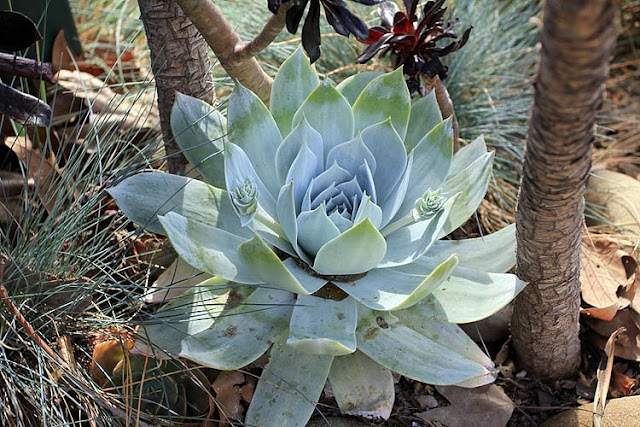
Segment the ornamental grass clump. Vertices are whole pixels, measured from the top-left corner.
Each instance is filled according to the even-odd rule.
[[[497,374],[490,358],[456,325],[485,318],[509,303],[525,285],[508,271],[515,262],[514,227],[484,237],[459,241],[440,240],[469,219],[485,195],[491,174],[493,157],[480,137],[453,155],[451,119],[442,120],[433,94],[412,103],[401,69],[386,74],[360,73],[334,87],[327,79],[322,83],[300,49],[283,64],[274,81],[269,109],[254,94],[237,84],[229,101],[227,119],[204,102],[179,94],[172,115],[173,132],[185,154],[204,181],[160,172],[146,172],[127,178],[110,191],[124,212],[134,221],[150,231],[166,234],[182,261],[209,277],[164,310],[182,313],[184,322],[147,326],[146,331],[154,345],[211,368],[225,370],[242,369],[269,351],[269,357],[244,421],[250,425],[304,425],[313,412],[327,379],[342,412],[370,417],[389,418],[394,398],[392,371],[421,382],[473,387],[493,382]]]

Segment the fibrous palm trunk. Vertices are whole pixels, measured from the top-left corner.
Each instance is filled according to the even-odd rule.
[[[520,366],[538,378],[547,379],[566,377],[576,373],[580,359],[579,324],[580,284],[580,252],[585,185],[591,164],[591,148],[594,137],[595,116],[602,102],[604,83],[609,71],[609,62],[616,39],[616,8],[613,0],[548,0],[544,3],[541,36],[542,49],[535,87],[535,96],[525,154],[523,174],[516,215],[517,229],[517,274],[530,285],[516,298],[512,328],[514,344]]]
[[[169,172],[180,174],[184,173],[187,162],[175,141],[170,126],[170,116],[176,91],[201,99],[211,104],[215,101],[215,94],[210,75],[210,61],[208,55],[208,45],[178,5],[175,0],[138,0],[139,6],[151,55],[152,67],[156,83],[158,104],[165,149],[168,159]]]

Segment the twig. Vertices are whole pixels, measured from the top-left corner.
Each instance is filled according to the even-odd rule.
[[[230,24],[211,0],[175,0],[212,49],[214,53],[229,76],[237,80],[248,89],[252,91],[266,103],[269,99],[273,80],[262,69],[255,57],[247,56],[247,58],[238,60],[235,56],[237,51],[244,51],[244,46],[241,39]],[[275,38],[274,34],[281,16],[271,17],[265,28],[254,41],[254,47],[246,47],[247,52],[252,52],[259,48],[265,48],[271,38]]]
[[[271,16],[259,34],[250,42],[245,45],[236,46],[232,55],[232,60],[237,61],[245,60],[255,56],[271,44],[280,33],[284,27],[286,22],[286,13],[291,4],[292,3],[287,3],[280,6],[277,14]]]
[[[437,76],[430,78],[425,75],[424,78],[427,89],[435,91],[435,96],[443,118],[452,117],[452,121],[454,144],[454,152],[458,151],[460,147],[459,138],[459,125],[455,115],[453,103],[446,88],[441,80],[439,76]]]
[[[0,73],[5,73],[17,76],[33,79],[40,79],[55,84],[55,82],[50,64],[41,62],[28,58],[0,52]]]

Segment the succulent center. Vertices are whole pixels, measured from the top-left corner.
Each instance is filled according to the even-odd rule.
[[[244,182],[239,184],[233,191],[231,194],[232,201],[239,214],[245,216],[252,215],[256,213],[258,205],[258,191],[254,182],[248,178]]]
[[[423,196],[416,200],[414,205],[415,213],[419,218],[424,219],[428,219],[434,216],[438,212],[442,209],[445,199],[442,195],[440,190],[433,191],[429,188],[423,195]]]

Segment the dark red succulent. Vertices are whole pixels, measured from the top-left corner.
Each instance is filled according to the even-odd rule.
[[[441,62],[440,58],[463,47],[468,40],[472,27],[467,28],[460,39],[453,29],[459,21],[455,20],[446,21],[442,18],[447,8],[442,7],[445,0],[428,1],[424,6],[421,14],[417,14],[419,0],[404,0],[406,12],[399,11],[395,3],[389,2],[382,3],[380,7],[380,15],[383,25],[370,28],[367,39],[360,39],[360,41],[369,45],[357,59],[356,63],[363,63],[367,62],[380,52],[382,56],[389,52],[393,58],[395,69],[404,65],[404,73],[409,77],[407,82],[412,92],[420,87],[420,72],[431,78],[438,76],[443,80],[447,75],[448,68]],[[451,43],[443,46],[438,42],[445,39],[454,39]]]
[[[350,11],[345,0],[268,0],[268,6],[272,13],[276,14],[282,3],[293,2],[286,14],[286,25],[289,32],[295,35],[307,5],[310,2],[309,10],[303,26],[302,35],[302,46],[313,63],[319,58],[321,41],[320,28],[320,4],[322,4],[328,22],[339,34],[347,37],[352,34],[361,39],[367,37],[368,27],[364,22]],[[375,5],[385,0],[351,0],[366,5]]]

